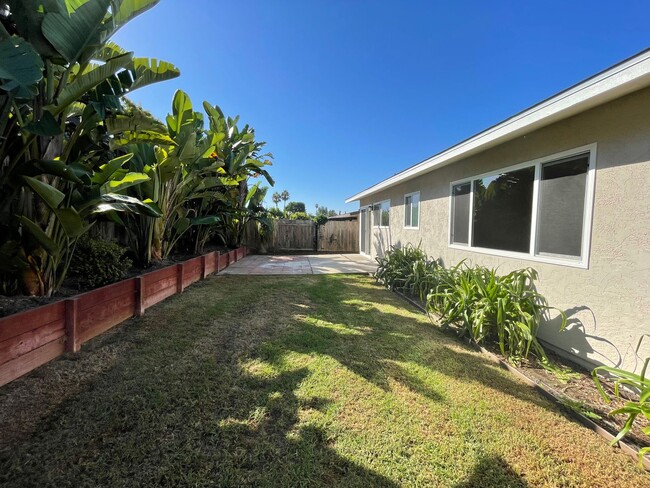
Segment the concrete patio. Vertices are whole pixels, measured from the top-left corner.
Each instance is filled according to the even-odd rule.
[[[375,272],[377,267],[374,259],[358,254],[319,254],[317,255],[251,255],[240,261],[233,264],[225,270],[222,274],[267,275],[281,275],[342,274],[359,273],[366,274]]]

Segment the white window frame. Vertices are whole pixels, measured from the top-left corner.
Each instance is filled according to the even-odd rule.
[[[390,213],[391,205],[390,199],[385,200],[379,201],[373,204],[372,215],[372,228],[386,229],[390,227],[391,217]],[[389,219],[389,224],[390,225],[386,226],[381,225],[381,212],[379,219],[380,219],[379,224],[380,225],[375,225],[375,206],[378,205],[382,205],[386,203],[388,205]]]
[[[496,170],[450,182],[449,189],[448,248],[450,248],[504,257],[585,269],[589,269],[589,262],[591,245],[597,151],[597,143],[587,145],[564,151]],[[477,247],[472,246],[473,238],[473,229],[474,181],[480,179],[502,173],[519,170],[531,166],[535,167],[535,172],[533,188],[533,200],[531,224],[530,248],[528,253]],[[589,165],[587,173],[583,219],[581,258],[567,256],[543,255],[538,254],[537,244],[539,204],[539,187],[541,180],[541,168],[543,164],[587,153],[589,156]],[[451,243],[453,187],[463,183],[471,183],[470,196],[468,244]]]
[[[420,191],[412,192],[404,195],[404,216],[403,225],[404,229],[415,230],[419,230],[419,225],[421,213],[420,196]],[[413,227],[412,222],[412,210],[411,213],[410,219],[411,221],[411,225],[406,225],[406,201],[407,197],[412,197],[417,195],[418,199],[418,225]]]

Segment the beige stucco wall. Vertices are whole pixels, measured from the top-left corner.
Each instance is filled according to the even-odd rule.
[[[570,351],[586,364],[595,363],[621,366],[631,370],[639,370],[643,360],[635,356],[634,349],[641,334],[650,333],[650,90],[646,89],[555,124],[376,194],[359,202],[363,206],[387,199],[391,200],[390,229],[374,229],[371,250],[373,256],[390,245],[419,244],[430,256],[442,258],[447,266],[464,259],[490,267],[499,267],[503,272],[529,266],[539,270],[538,288],[551,304],[566,311],[571,325],[562,333],[557,333],[557,325],[550,321],[541,328],[540,337],[565,351]],[[522,259],[506,258],[450,248],[448,244],[449,204],[449,186],[450,182],[593,143],[597,143],[595,194],[589,270]],[[420,191],[421,207],[419,230],[404,229],[404,193]],[[650,337],[640,352],[641,358],[650,356]]]

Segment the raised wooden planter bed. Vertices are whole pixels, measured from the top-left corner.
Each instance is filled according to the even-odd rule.
[[[10,382],[68,351],[78,352],[82,344],[131,317],[144,315],[145,310],[172,295],[180,293],[188,286],[212,274],[220,271],[248,254],[246,248],[242,247],[224,254],[213,252],[133,278],[125,280],[57,302],[5,317],[0,318],[0,386]]]

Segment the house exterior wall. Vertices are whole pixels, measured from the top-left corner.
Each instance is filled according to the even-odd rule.
[[[552,317],[540,330],[540,338],[563,351],[568,352],[585,365],[606,364],[639,371],[644,357],[650,356],[650,340],[646,340],[637,357],[633,351],[641,335],[650,333],[650,113],[650,89],[645,89],[531,133],[360,200],[361,207],[390,199],[390,226],[386,229],[372,228],[371,254],[376,257],[392,245],[419,244],[431,257],[440,257],[448,267],[464,259],[488,267],[498,267],[504,273],[523,267],[534,267],[539,273],[538,289],[548,300],[549,304],[566,311],[570,326],[559,334],[557,319]],[[498,256],[449,247],[450,182],[455,181],[594,143],[597,145],[595,187],[589,267],[585,269]],[[404,194],[420,191],[420,229],[404,229]]]

